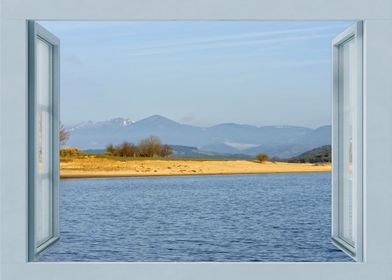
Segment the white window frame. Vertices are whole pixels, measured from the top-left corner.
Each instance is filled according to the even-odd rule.
[[[329,280],[366,280],[371,279],[392,280],[392,190],[391,186],[392,178],[392,128],[388,120],[392,120],[392,79],[387,78],[388,73],[392,73],[391,33],[392,27],[392,2],[388,0],[334,0],[326,1],[304,0],[251,0],[247,1],[233,0],[222,1],[214,0],[191,0],[185,1],[169,0],[152,2],[141,0],[58,0],[52,1],[0,0],[0,62],[0,155],[1,219],[0,278],[5,280],[34,279],[46,280],[87,279],[103,280],[112,279],[160,279],[164,280],[187,279],[224,279]],[[28,133],[27,20],[184,20],[364,20],[363,114],[363,262],[354,263],[168,263],[66,263],[28,262]]]
[[[59,166],[59,117],[60,113],[59,98],[60,87],[59,68],[60,61],[59,54],[59,47],[60,43],[59,39],[48,32],[38,24],[31,20],[28,25],[28,31],[29,35],[28,42],[28,66],[29,70],[28,75],[28,91],[29,129],[28,142],[29,152],[28,205],[28,219],[29,227],[28,231],[29,247],[29,260],[34,260],[35,256],[59,240]],[[49,151],[51,155],[50,167],[52,171],[48,176],[50,176],[51,195],[50,202],[50,214],[51,218],[48,227],[50,228],[51,236],[43,242],[37,245],[37,239],[35,235],[36,203],[35,198],[37,183],[37,145],[37,114],[38,106],[37,71],[37,63],[36,46],[39,39],[50,47],[50,56],[49,60],[50,68],[50,75],[49,79],[50,85],[50,90],[49,105],[47,109],[51,120],[50,125],[50,144]]]
[[[363,45],[363,25],[362,21],[358,21],[341,33],[336,36],[332,42],[332,102],[333,106],[332,117],[332,160],[332,238],[333,243],[352,257],[357,261],[362,261],[363,237],[363,166],[363,118],[362,114],[363,110],[363,81],[362,77]],[[341,180],[344,175],[340,165],[340,152],[344,149],[340,145],[339,136],[343,133],[340,122],[341,114],[341,102],[342,96],[340,78],[341,66],[340,49],[344,44],[350,40],[354,40],[354,62],[355,66],[351,73],[353,77],[355,85],[355,100],[351,100],[355,103],[354,117],[353,132],[353,189],[354,187],[353,200],[354,209],[353,217],[353,230],[356,236],[356,244],[353,243],[341,236],[341,229],[344,225],[342,214],[343,205]]]

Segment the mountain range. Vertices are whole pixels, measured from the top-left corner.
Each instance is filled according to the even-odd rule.
[[[288,162],[295,163],[306,163],[304,162],[313,163],[322,163],[331,162],[331,145],[326,145],[311,150],[289,159]]]
[[[225,123],[207,127],[200,127],[179,123],[162,116],[154,115],[138,121],[122,118],[117,118],[106,121],[96,122],[89,121],[72,126],[65,126],[70,133],[70,138],[67,145],[83,149],[103,149],[109,144],[116,144],[126,141],[135,143],[151,135],[157,136],[166,144],[193,147],[201,151],[226,154],[246,155],[252,156],[258,153],[263,153],[282,158],[287,158],[295,156],[312,149],[331,143],[331,126],[322,126],[316,129],[294,126],[256,126],[232,123]]]

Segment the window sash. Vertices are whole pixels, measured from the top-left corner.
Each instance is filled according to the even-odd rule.
[[[332,157],[333,161],[332,172],[332,241],[339,248],[347,253],[357,261],[363,261],[363,188],[362,184],[363,180],[363,126],[362,113],[363,109],[362,76],[362,22],[357,22],[339,35],[332,42],[333,76],[333,91],[332,98],[333,110]],[[349,71],[344,70],[348,66]]]
[[[29,22],[29,141],[29,243],[29,260],[33,261],[38,254],[49,247],[59,239],[59,133],[59,40],[43,28],[34,22]]]

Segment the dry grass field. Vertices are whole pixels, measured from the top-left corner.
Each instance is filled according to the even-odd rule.
[[[276,162],[265,162],[261,163],[254,160],[230,160],[208,159],[178,159],[174,158],[162,159],[139,159],[129,158],[111,157],[99,155],[86,155],[84,156],[62,157],[60,163],[60,172],[61,178],[111,177],[146,176],[194,175],[221,174],[246,174],[269,173],[285,173],[308,172],[327,172],[331,171],[331,164],[296,163]]]

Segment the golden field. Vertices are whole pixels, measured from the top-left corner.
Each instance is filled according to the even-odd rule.
[[[148,176],[192,175],[223,174],[246,174],[269,173],[285,173],[308,172],[327,172],[331,171],[331,164],[297,163],[275,162],[265,162],[261,163],[254,160],[231,160],[209,159],[142,159],[126,158],[91,155],[86,156],[68,157],[62,157],[60,161],[60,174],[61,178],[109,177]]]

